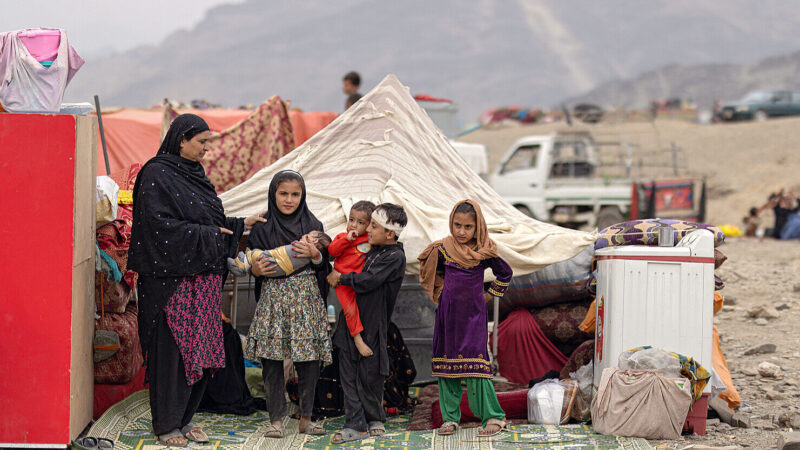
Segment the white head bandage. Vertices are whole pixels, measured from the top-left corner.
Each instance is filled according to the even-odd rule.
[[[376,221],[379,225],[388,230],[396,231],[395,232],[398,237],[403,231],[404,227],[394,223],[390,223],[387,216],[385,209],[376,209],[372,214],[372,219]]]

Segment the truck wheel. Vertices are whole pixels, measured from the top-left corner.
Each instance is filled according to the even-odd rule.
[[[599,230],[602,230],[612,225],[623,222],[624,219],[618,207],[611,206],[607,206],[600,209],[598,214],[596,223]]]
[[[760,109],[755,112],[753,117],[755,121],[764,121],[768,119],[768,113],[765,111]]]
[[[523,205],[515,205],[516,209],[524,214],[529,217],[534,218],[534,217],[530,209]]]

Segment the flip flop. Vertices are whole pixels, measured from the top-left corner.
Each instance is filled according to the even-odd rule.
[[[82,437],[74,440],[72,447],[81,450],[94,450],[98,448],[98,442],[97,438],[86,436],[88,437]]]
[[[174,429],[168,433],[158,436],[158,444],[169,447],[178,447],[180,448],[187,447],[188,442],[179,429]],[[168,441],[172,439],[182,439],[187,442],[179,443],[169,443]]]
[[[506,421],[504,420],[494,418],[490,418],[487,422],[487,427],[490,425],[494,425],[499,426],[497,430],[491,433],[485,434],[480,434],[484,432],[486,427],[482,427],[476,436],[477,438],[491,437],[496,435],[506,430]]]
[[[359,441],[366,438],[371,435],[367,432],[361,432],[348,428],[344,428],[339,432],[335,433],[331,439],[331,444],[340,444]]]
[[[459,424],[455,422],[451,421],[447,421],[442,424],[437,430],[437,434],[440,436],[449,436],[455,434],[459,428]]]
[[[88,436],[80,438],[73,441],[72,447],[81,450],[96,450],[94,449],[110,450],[114,448],[114,441],[106,438],[98,438]]]
[[[374,437],[378,436],[382,436],[386,434],[386,430],[384,424],[379,421],[374,421],[369,423],[369,434]]]
[[[303,431],[299,431],[299,433],[314,436],[320,436],[328,434],[322,425],[314,422],[309,422]]]
[[[266,427],[264,434],[265,437],[279,439],[283,438],[285,433],[285,428],[283,424],[277,426],[271,423]]]
[[[197,428],[190,424],[188,424],[182,428],[181,432],[187,440],[199,443],[208,443],[209,439],[208,435],[201,429]]]

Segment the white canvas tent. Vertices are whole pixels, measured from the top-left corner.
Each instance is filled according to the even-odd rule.
[[[410,221],[400,238],[405,247],[408,273],[418,273],[417,255],[432,241],[449,234],[448,220],[451,209],[460,200],[471,198],[481,204],[492,238],[497,242],[500,254],[512,267],[516,275],[530,273],[547,265],[569,259],[595,240],[595,234],[571,230],[537,221],[522,214],[502,198],[465,163],[423,110],[394,75],[388,75],[383,81],[329,125],[296,149],[257,173],[253,177],[221,195],[227,215],[244,216],[266,209],[268,185],[274,174],[285,169],[299,171],[306,180],[308,206],[324,224],[326,231],[333,236],[344,229],[350,206],[356,201],[390,202],[403,205]]]

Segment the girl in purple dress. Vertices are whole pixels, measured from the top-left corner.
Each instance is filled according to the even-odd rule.
[[[455,206],[450,216],[450,236],[429,245],[420,255],[420,282],[432,300],[438,304],[433,341],[432,375],[438,377],[440,408],[444,423],[438,430],[438,435],[451,435],[457,431],[460,419],[461,381],[466,381],[469,406],[473,413],[481,419],[483,428],[478,436],[494,436],[505,427],[505,414],[499,404],[492,382],[492,371],[489,359],[486,303],[494,296],[503,296],[513,273],[508,264],[498,256],[496,244],[488,236],[488,230],[479,205],[473,200],[464,200]],[[484,273],[487,268],[491,269],[496,279],[484,293]]]

